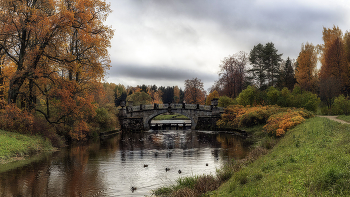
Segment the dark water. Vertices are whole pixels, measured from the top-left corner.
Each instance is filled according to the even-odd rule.
[[[73,146],[55,153],[45,154],[37,161],[19,168],[5,172],[0,174],[0,197],[22,197],[58,196],[62,197],[71,196],[151,196],[151,190],[174,183],[180,177],[207,174],[215,174],[217,168],[221,167],[227,160],[243,158],[247,153],[247,145],[244,140],[237,136],[229,134],[215,134],[208,132],[184,131],[152,131],[143,133],[118,135],[105,141]],[[132,191],[132,187],[138,188]],[[171,169],[166,172],[166,168]],[[181,174],[177,173],[181,169]]]

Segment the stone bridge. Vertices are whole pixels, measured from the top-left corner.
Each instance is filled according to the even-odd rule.
[[[224,108],[217,107],[217,100],[212,102],[213,105],[186,104],[161,104],[147,105],[129,106],[125,107],[125,104],[119,112],[119,120],[122,130],[127,131],[136,131],[149,130],[151,121],[154,117],[168,112],[171,113],[175,113],[184,115],[191,120],[191,129],[204,129],[208,130],[216,128],[216,121],[220,119],[221,114],[224,112]]]

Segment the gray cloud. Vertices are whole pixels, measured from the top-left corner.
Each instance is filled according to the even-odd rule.
[[[314,0],[287,0],[283,1],[275,0],[222,0],[218,1],[208,0],[126,0],[110,1],[113,12],[107,21],[107,25],[112,25],[115,30],[115,34],[110,52],[112,63],[112,67],[108,75],[111,82],[141,83],[145,81],[152,83],[152,79],[162,83],[168,81],[177,85],[182,86],[185,79],[196,77],[201,78],[207,88],[211,86],[217,78],[218,66],[223,58],[241,51],[250,52],[254,45],[261,43],[273,42],[280,53],[284,53],[283,58],[297,58],[302,43],[309,42],[316,44],[322,44],[322,27],[332,28],[333,24],[339,26],[344,32],[350,24],[347,19],[350,7],[338,1]]]
[[[112,66],[111,70],[109,71],[109,75],[115,77],[120,77],[133,78],[141,80],[154,80],[156,84],[158,80],[163,80],[178,81],[182,81],[183,84],[186,79],[191,79],[196,77],[200,79],[204,82],[208,82],[216,79],[218,75],[217,73],[208,73],[195,70],[191,69],[174,68],[167,66],[150,66],[117,64],[117,65]],[[150,85],[152,84],[147,84]]]

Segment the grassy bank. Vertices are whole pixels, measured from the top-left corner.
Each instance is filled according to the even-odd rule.
[[[233,174],[238,171],[243,167],[254,161],[262,155],[267,153],[267,150],[271,148],[276,144],[278,140],[274,137],[269,136],[266,132],[263,132],[263,125],[258,125],[258,126],[247,128],[242,128],[247,132],[249,136],[248,140],[253,144],[251,152],[247,155],[245,159],[235,161],[226,165],[221,169],[217,171],[216,175],[204,175],[187,177],[183,177],[176,180],[174,185],[166,186],[153,190],[153,196],[166,196],[179,197],[186,196],[190,197],[195,196],[200,196],[208,192],[216,189],[223,183],[230,179]]]
[[[343,120],[350,123],[350,116],[345,115],[341,115],[337,117],[338,119]]]
[[[350,194],[350,126],[341,124],[321,117],[316,117],[307,120],[302,124],[287,132],[285,136],[277,143],[277,145],[266,154],[250,164],[241,168],[238,172],[234,173],[230,180],[225,183],[217,190],[209,193],[210,196],[349,196]]]
[[[44,140],[42,137],[38,136],[31,136],[19,134],[18,133],[8,132],[1,130],[0,131],[0,164],[1,164],[9,162],[23,158],[25,156],[33,154],[42,151],[49,151],[54,149],[51,144],[48,140]]]

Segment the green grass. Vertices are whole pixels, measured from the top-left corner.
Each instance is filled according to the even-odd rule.
[[[179,114],[164,114],[156,116],[153,120],[182,120],[187,119],[185,120],[189,119],[189,118],[183,115]]]
[[[350,123],[350,116],[345,115],[341,115],[337,117],[338,119],[343,120]]]
[[[44,140],[42,137],[38,136],[31,136],[19,134],[18,133],[8,132],[1,130],[0,131],[0,163],[4,163],[7,162],[12,161],[14,157],[21,157],[42,151],[54,150],[49,140]]]
[[[195,184],[198,179],[198,176],[194,176],[192,177],[183,177],[176,180],[176,184],[175,185],[167,186],[162,187],[157,189],[153,191],[153,194],[156,196],[168,196],[172,194],[175,191],[185,188],[193,189]]]
[[[259,158],[247,166],[242,167],[238,172],[234,173],[230,180],[225,183],[217,190],[209,193],[210,196],[350,196],[350,126],[332,121],[325,118],[316,117],[307,120],[302,124],[289,131],[267,154]]]

